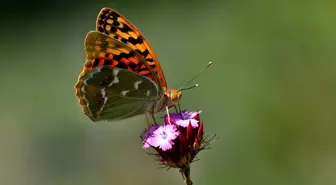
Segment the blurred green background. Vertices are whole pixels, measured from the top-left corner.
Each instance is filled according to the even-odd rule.
[[[175,1],[158,0],[154,1],[119,0],[115,1],[84,1],[80,3],[36,1],[13,1],[2,4],[1,19],[0,117],[0,185],[71,185],[154,184],[183,184],[179,171],[159,169],[157,163],[142,149],[139,136],[145,127],[145,116],[140,116],[116,123],[103,122],[94,124],[84,115],[77,101],[73,87],[84,63],[85,56],[83,44],[86,33],[95,29],[96,16],[102,7],[110,7],[121,13],[140,29],[149,41],[160,60],[170,87],[177,88],[211,60],[215,64],[196,80],[200,86],[183,94],[182,107],[192,110],[201,109],[206,133],[211,134],[215,133],[221,138],[212,145],[212,149],[199,153],[200,160],[192,164],[191,174],[195,185],[336,185],[336,72],[336,43],[336,1],[301,1],[243,0]]]

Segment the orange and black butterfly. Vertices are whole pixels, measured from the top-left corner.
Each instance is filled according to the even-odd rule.
[[[136,27],[121,15],[117,12],[109,8],[103,8],[98,15],[96,23],[96,31],[90,31],[87,35],[85,39],[86,62],[75,86],[77,96],[80,104],[86,115],[93,121],[107,120],[111,121],[124,119],[146,113],[154,114],[166,108],[178,104],[181,95],[181,91],[167,88],[166,80],[159,62],[149,43]]]

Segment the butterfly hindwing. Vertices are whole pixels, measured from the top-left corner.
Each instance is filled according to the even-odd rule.
[[[111,121],[135,116],[143,113],[148,109],[150,109],[151,103],[149,102],[155,101],[158,97],[158,88],[154,81],[146,77],[122,68],[106,66],[99,66],[94,68],[81,77],[76,87],[79,90],[78,95],[81,97],[82,101],[80,101],[85,113],[94,121],[103,120],[107,120]]]
[[[136,27],[120,14],[114,10],[110,8],[103,8],[98,15],[96,23],[96,30],[100,32],[104,33],[113,38],[125,44],[138,53],[145,59],[147,63],[152,69],[154,73],[159,80],[158,84],[159,83],[162,87],[166,87],[166,81],[161,67],[159,61],[150,45],[146,39],[140,31]]]

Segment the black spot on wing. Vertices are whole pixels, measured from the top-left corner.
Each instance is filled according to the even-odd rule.
[[[121,24],[117,21],[113,21],[112,24],[112,25],[119,26]]]
[[[115,66],[120,68],[127,69],[128,67],[128,65],[122,62],[117,62],[119,63]]]
[[[104,20],[100,19],[98,21],[99,26],[100,25],[104,24]]]
[[[99,62],[99,60],[100,59],[96,58],[93,63],[93,67],[94,67],[98,66]]]
[[[113,60],[120,61],[122,57],[119,55],[114,55],[113,58]]]
[[[121,53],[118,55],[113,55],[113,60],[119,61],[123,58],[127,58],[127,59],[136,55],[135,54],[134,52],[129,52],[131,53],[126,54],[128,53]]]
[[[101,19],[105,19],[106,17],[106,15],[105,14],[101,14],[99,18]]]
[[[117,17],[121,17],[115,12],[112,12],[108,15],[110,15],[112,19],[116,20],[119,18]]]
[[[104,65],[112,65],[112,60],[105,60],[104,63]]]
[[[115,27],[111,27],[110,30],[110,32],[115,33],[117,32],[117,28]],[[105,26],[105,31],[106,29],[106,24]]]
[[[131,37],[127,40],[134,45],[138,44],[142,44],[143,42],[143,40],[141,36],[139,36],[139,37],[135,39],[135,38]]]
[[[121,38],[121,42],[124,42],[122,43],[127,44],[127,42],[128,40],[124,38]]]
[[[106,32],[105,31],[103,27],[98,27],[98,31],[102,32]]]
[[[119,28],[120,31],[125,33],[133,31],[128,25],[124,24],[122,25],[124,26]]]
[[[104,9],[103,12],[103,14],[109,14],[110,10],[109,12],[109,9]]]
[[[132,62],[131,63],[130,61],[129,66],[131,69],[135,69],[137,66],[138,65]]]
[[[147,56],[149,53],[148,49],[147,49],[142,52],[138,49],[134,50],[137,52],[145,58],[147,58]]]

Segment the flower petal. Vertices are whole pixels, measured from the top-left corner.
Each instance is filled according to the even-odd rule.
[[[173,140],[176,139],[179,134],[179,132],[176,127],[175,125],[163,125],[158,128],[158,129],[154,131],[153,136],[153,143],[151,140],[151,142],[154,147],[158,147],[164,151],[165,151],[172,148]]]
[[[170,120],[168,120],[168,115],[165,115],[165,123],[168,124],[174,124],[177,122],[175,121],[182,120],[182,117],[180,113],[170,113],[169,116]]]
[[[202,112],[200,111],[196,111],[198,112],[190,112],[191,114],[190,113],[190,118],[194,118]]]
[[[172,148],[173,142],[170,141],[172,140],[160,140],[159,144],[158,142],[158,146],[161,150],[165,151],[168,150]]]
[[[182,127],[186,128],[189,124],[189,120],[178,120],[177,122],[176,120],[176,125],[182,126]]]
[[[193,128],[197,128],[199,126],[198,123],[200,122],[194,119],[190,119],[190,123]]]
[[[143,141],[148,140],[146,139],[150,137],[153,136],[153,132],[158,129],[159,125],[157,124],[153,124],[149,129],[144,131],[143,136],[142,134],[141,138]]]
[[[144,141],[143,148],[147,148],[152,147],[156,144],[156,141],[154,137],[149,137]]]

